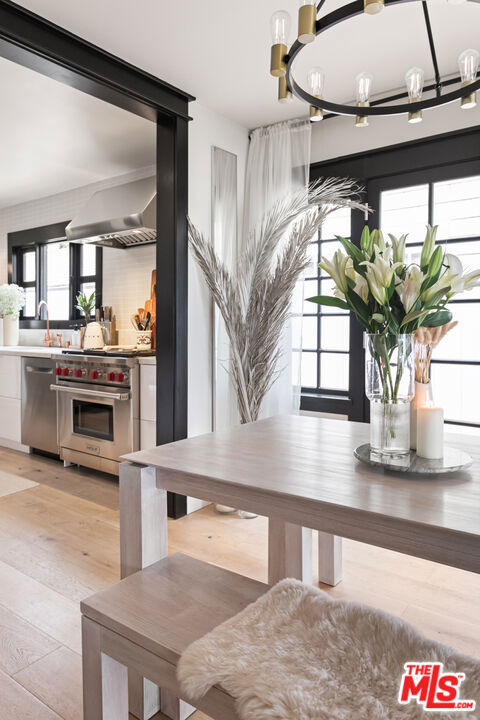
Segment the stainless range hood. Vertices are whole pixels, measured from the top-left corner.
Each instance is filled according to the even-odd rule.
[[[154,176],[96,192],[87,202],[66,228],[67,239],[72,242],[91,244],[124,249],[156,242],[156,177]]]

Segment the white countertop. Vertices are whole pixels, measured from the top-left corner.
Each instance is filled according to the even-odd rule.
[[[14,355],[30,357],[54,357],[62,353],[62,348],[56,347],[34,346],[0,346],[0,355]]]
[[[63,348],[56,347],[34,346],[0,346],[0,355],[12,355],[28,357],[37,357],[52,358],[62,354]],[[139,357],[137,361],[141,364],[156,365],[156,356],[148,356],[146,357]]]

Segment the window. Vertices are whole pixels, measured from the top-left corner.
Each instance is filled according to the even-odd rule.
[[[333,280],[317,267],[322,257],[331,259],[337,249],[341,248],[337,235],[350,239],[351,233],[351,211],[347,208],[342,208],[328,216],[316,240],[311,245],[311,270],[304,284],[304,294],[302,352],[302,364],[301,375],[303,391],[310,392],[347,395],[349,386],[349,313],[343,310],[319,306],[307,301],[309,297],[322,294],[331,294],[333,290]]]
[[[406,187],[380,192],[381,227],[389,232],[400,233],[400,222],[396,219],[407,216],[415,218],[415,223],[407,225],[409,230],[413,229],[407,241],[407,246],[413,259],[418,259],[418,244],[423,242],[427,222],[440,225],[436,240],[461,259],[465,270],[480,268],[480,175],[476,175],[410,187]],[[449,306],[458,325],[446,336],[435,350],[432,362],[432,383],[436,401],[444,408],[446,419],[454,422],[480,425],[478,404],[471,388],[480,386],[480,287],[454,297]]]
[[[480,130],[476,128],[380,149],[311,166],[311,180],[326,177],[355,177],[365,188],[363,199],[373,211],[368,222],[371,229],[380,225],[384,232],[399,235],[408,231],[408,251],[413,261],[418,258],[427,223],[440,225],[437,240],[460,257],[465,269],[480,268]],[[345,414],[352,420],[369,421],[369,404],[364,395],[364,368],[363,329],[355,319],[334,309],[310,307],[304,303],[301,409]],[[480,426],[480,415],[472,389],[480,386],[480,287],[454,298],[449,307],[458,323],[435,350],[432,366],[432,377],[435,401],[444,407],[447,422]],[[336,244],[333,236],[349,233],[340,216],[333,214],[312,248],[312,268],[317,264],[321,255],[333,254]],[[332,282],[312,272],[305,286],[305,296],[331,293]],[[350,235],[352,242],[358,243],[364,223],[363,213],[352,211],[350,218]],[[345,336],[345,321],[349,327]]]
[[[11,271],[10,280],[25,288],[26,294],[26,304],[21,314],[21,327],[44,327],[45,321],[39,319],[36,312],[39,301],[43,299],[47,301],[52,327],[69,327],[81,319],[82,315],[76,308],[76,297],[79,292],[91,293],[95,291],[97,307],[101,304],[102,281],[102,249],[96,246],[70,243],[63,236],[66,223],[8,234],[8,242]]]

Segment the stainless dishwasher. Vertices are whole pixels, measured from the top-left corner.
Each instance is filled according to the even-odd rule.
[[[38,358],[22,357],[22,444],[48,452],[58,454],[57,433],[57,405],[56,394],[50,390],[50,386],[55,380],[55,370],[56,360],[49,358]]]

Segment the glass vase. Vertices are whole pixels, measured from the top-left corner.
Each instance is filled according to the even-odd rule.
[[[409,334],[365,334],[366,365],[366,394],[370,402],[370,443],[372,450],[385,454],[407,454],[410,450],[410,403],[414,394],[414,367],[413,336]]]

